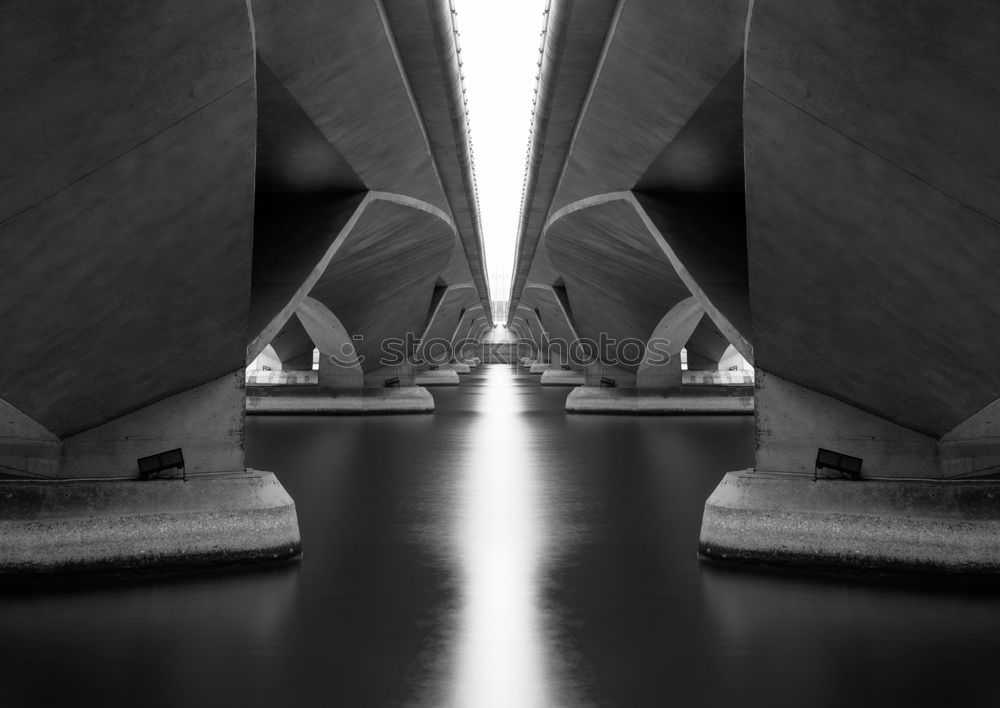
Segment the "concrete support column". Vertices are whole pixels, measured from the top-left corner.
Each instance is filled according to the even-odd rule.
[[[364,386],[364,376],[350,335],[333,312],[316,300],[306,296],[298,307],[296,314],[312,340],[316,344],[320,354],[319,359],[318,386],[323,387],[350,389],[358,389]]]
[[[664,389],[682,385],[681,351],[703,318],[706,311],[695,297],[689,297],[676,305],[663,316],[647,343],[646,350],[636,376],[636,386],[641,389]]]

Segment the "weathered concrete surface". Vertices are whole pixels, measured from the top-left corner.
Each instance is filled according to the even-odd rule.
[[[248,373],[246,377],[247,387],[254,386],[287,385],[306,386],[310,385],[315,386],[319,383],[318,371],[296,371],[260,371]]]
[[[696,414],[717,415],[741,414],[752,415],[754,411],[753,388],[746,387],[686,386],[663,390],[641,390],[633,388],[598,388],[590,386],[582,386],[571,391],[566,402],[566,411],[576,413],[624,413],[658,415],[692,415]]]
[[[331,415],[431,413],[435,408],[433,397],[425,388],[418,386],[398,388],[368,388],[352,390],[337,388],[286,386],[270,386],[266,387],[249,387],[247,391],[246,414]]]
[[[547,371],[552,370],[557,370],[561,369],[561,364],[545,363],[540,363],[536,361],[526,364],[529,368],[529,374],[539,375],[543,374]]]
[[[541,374],[540,384],[544,386],[582,386],[585,381],[585,372],[577,370],[567,370],[553,368],[545,371]]]
[[[1000,497],[1000,482],[969,481],[957,483],[913,483],[831,480],[812,481],[811,477],[748,471],[729,473],[707,501],[701,531],[701,552],[709,558],[817,567],[994,574],[1000,572],[1000,519],[996,512],[996,499]]]
[[[682,379],[683,384],[718,386],[748,386],[752,387],[755,381],[755,375],[753,371],[706,371],[702,370],[694,371],[688,370],[683,372]]]
[[[414,380],[417,386],[456,386],[460,384],[459,374],[455,370],[441,369],[436,370],[425,370],[416,372],[414,376]]]
[[[0,520],[0,574],[24,574],[198,566],[262,561],[296,557],[301,547],[294,503],[271,472],[245,472],[189,476],[188,480],[28,482],[0,481],[3,514]]]

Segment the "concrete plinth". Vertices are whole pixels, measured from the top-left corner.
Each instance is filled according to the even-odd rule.
[[[701,530],[700,552],[713,559],[798,566],[978,574],[1000,574],[1000,481],[922,482],[821,480],[814,482],[810,476],[747,471],[728,473],[706,503]]]
[[[729,385],[739,385],[754,386],[754,371],[696,371],[688,370],[682,372],[682,380],[685,385],[712,385],[716,386]]]
[[[532,362],[524,364],[529,366],[529,374],[542,374],[551,369],[560,369],[560,365],[547,363]]]
[[[579,387],[570,392],[566,402],[566,411],[576,413],[614,413],[660,415],[728,415],[735,414],[752,415],[754,411],[753,388],[728,386],[684,386],[661,390],[646,390],[631,388],[613,388]]]
[[[39,574],[63,572],[197,566],[287,559],[300,553],[300,539],[295,504],[272,473],[257,471],[225,473],[206,473],[183,480],[35,481],[0,481],[3,515],[0,519],[0,574]]]
[[[585,379],[585,375],[583,371],[571,370],[564,370],[560,368],[546,370],[541,377],[540,384],[546,386],[583,386]]]
[[[442,368],[436,370],[430,370],[420,371],[415,373],[415,383],[419,386],[455,386],[460,384],[459,375],[456,371]]]
[[[247,414],[334,415],[429,413],[434,412],[434,399],[424,387],[372,388],[350,390],[330,388],[295,386],[281,387],[270,386],[266,387],[247,387]]]
[[[460,375],[470,374],[471,370],[470,365],[466,363],[450,363],[452,364],[441,365],[439,368],[440,371],[453,371]]]
[[[272,385],[276,386],[291,385],[318,385],[319,371],[309,370],[307,371],[248,371],[246,375],[246,385],[251,386],[257,386]]]

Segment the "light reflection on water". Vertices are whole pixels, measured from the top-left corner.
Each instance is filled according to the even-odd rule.
[[[543,505],[546,484],[531,456],[532,433],[509,372],[501,368],[489,369],[479,396],[478,413],[471,425],[469,446],[458,484],[458,507],[452,536],[457,552],[460,598],[447,704],[456,708],[475,706],[483,708],[556,708],[562,705],[581,705],[560,690],[555,656],[540,604],[545,561],[552,553],[553,536],[548,532]]]
[[[989,586],[783,575],[702,564],[695,555],[703,502],[726,470],[745,468],[753,457],[753,421],[748,418],[691,418],[565,415],[566,389],[542,389],[535,378],[498,365],[464,376],[461,387],[435,390],[435,415],[251,419],[248,424],[248,465],[275,471],[297,503],[305,553],[300,565],[172,579],[143,578],[124,583],[81,581],[61,587],[0,588],[0,706],[94,705],[111,706],[304,706],[470,708],[706,706],[1000,705],[993,667],[1000,656],[1000,594]]]

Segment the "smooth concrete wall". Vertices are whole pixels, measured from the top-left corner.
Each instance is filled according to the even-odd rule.
[[[6,338],[0,354],[0,398],[21,415],[0,421],[0,455],[13,474],[37,472],[50,476],[136,476],[136,457],[182,446],[191,469],[243,469],[241,396],[250,292],[256,113],[254,43],[248,6],[241,0],[210,3],[154,1],[141,6],[113,0],[88,9],[62,3],[42,2],[6,7],[0,38],[6,70],[0,86],[5,108],[0,121],[0,291],[0,329]],[[26,418],[35,422],[49,453],[59,448],[58,468],[48,455],[44,470],[36,465],[38,439],[25,449],[20,442]]]
[[[862,6],[842,1],[786,4],[767,0],[755,3],[748,30],[746,98],[747,198],[751,294],[758,366],[771,374],[931,438],[940,438],[1000,397],[1000,373],[989,354],[1000,346],[995,314],[1000,310],[1000,203],[992,196],[1000,192],[1000,172],[994,147],[1000,78],[993,69],[1000,61],[1000,8],[993,3],[949,6],[893,1]]]

